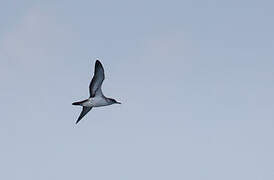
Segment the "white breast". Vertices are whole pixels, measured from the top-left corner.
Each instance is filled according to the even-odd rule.
[[[91,99],[91,103],[93,107],[97,107],[109,105],[105,98],[101,97],[95,97]]]

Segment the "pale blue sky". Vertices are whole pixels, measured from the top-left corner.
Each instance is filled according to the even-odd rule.
[[[241,0],[223,1],[203,0],[189,1],[73,1],[29,1],[31,0],[3,2],[0,8],[0,89],[2,126],[0,130],[2,139],[0,168],[4,171],[0,173],[0,179],[11,180],[73,180],[77,179],[86,180],[153,180],[184,180],[274,180],[274,110],[274,44],[273,1],[253,1]],[[82,108],[72,106],[71,102],[88,98],[88,86],[92,76],[94,63],[97,57],[102,61],[106,72],[106,79],[103,86],[104,94],[120,101],[124,104],[94,109],[76,126],[74,124]]]

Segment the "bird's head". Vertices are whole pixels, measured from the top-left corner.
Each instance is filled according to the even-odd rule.
[[[111,104],[121,104],[121,102],[118,102],[114,99],[110,98],[107,100],[109,100]]]

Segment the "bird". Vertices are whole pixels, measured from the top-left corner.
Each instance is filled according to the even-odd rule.
[[[90,96],[88,99],[81,101],[77,102],[73,102],[72,105],[81,106],[82,106],[82,110],[76,122],[77,125],[83,117],[94,107],[109,106],[107,105],[117,104],[121,104],[121,102],[119,102],[112,98],[105,97],[102,91],[102,85],[105,78],[104,69],[102,63],[97,59],[95,63],[94,74],[89,86],[89,92]]]

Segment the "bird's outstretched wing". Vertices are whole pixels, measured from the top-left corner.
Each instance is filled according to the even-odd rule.
[[[77,120],[76,123],[77,124],[89,111],[93,108],[91,107],[83,107],[82,111],[81,111],[80,115]]]
[[[104,71],[104,69],[100,61],[98,60],[96,60],[95,66],[94,75],[91,82],[89,86],[90,97],[93,97],[97,95],[102,96],[103,96],[101,88],[101,86],[105,78]]]

